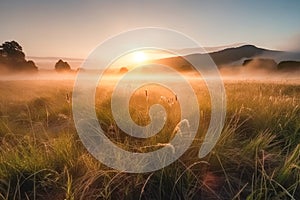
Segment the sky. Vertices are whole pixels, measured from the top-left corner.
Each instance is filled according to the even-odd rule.
[[[285,1],[256,1],[216,0],[208,1],[192,0],[188,1],[182,0],[111,0],[107,1],[95,0],[25,0],[21,1],[11,0],[4,1],[0,0],[0,42],[15,40],[19,42],[27,56],[52,57],[86,58],[95,47],[108,38],[127,30],[144,27],[159,27],[173,29],[189,36],[205,47],[212,46],[220,46],[239,43],[247,43],[266,48],[288,50],[300,48],[300,7],[300,1],[295,0]],[[177,48],[189,48],[183,46]]]

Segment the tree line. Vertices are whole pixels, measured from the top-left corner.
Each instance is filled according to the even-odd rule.
[[[18,42],[14,41],[5,41],[0,47],[0,71],[9,72],[34,72],[38,71],[38,68],[34,62],[34,61],[25,59],[25,54],[22,47]],[[56,71],[60,72],[67,71],[71,71],[71,68],[69,64],[60,59],[55,65],[54,67]]]

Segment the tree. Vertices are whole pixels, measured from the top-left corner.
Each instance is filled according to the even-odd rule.
[[[9,60],[14,60],[18,62],[21,62],[25,60],[25,55],[22,51],[22,47],[15,41],[10,41],[12,42],[7,42],[3,43],[0,47],[0,54],[2,57],[6,57]]]
[[[8,54],[11,54],[18,51],[21,52],[22,52],[22,47],[15,41],[9,41],[11,42],[7,42],[3,43],[0,47],[1,49],[0,51]]]
[[[64,61],[60,59],[55,65],[55,70],[59,72],[66,72],[71,70],[71,69],[70,65],[66,62],[64,62]]]
[[[38,69],[34,62],[32,60],[28,60],[30,61],[26,61],[22,66],[22,69],[26,71],[37,71]]]
[[[32,71],[36,71],[37,67],[33,61],[26,61],[25,57],[25,53],[22,50],[22,48],[20,44],[19,44],[15,41],[7,41],[0,45],[0,64],[3,64],[6,68],[6,70],[13,71],[28,71],[26,70]]]

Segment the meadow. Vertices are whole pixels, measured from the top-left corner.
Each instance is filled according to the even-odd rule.
[[[204,83],[192,83],[200,104],[201,116],[199,127],[195,140],[188,150],[174,163],[158,171],[140,174],[123,173],[107,167],[91,156],[82,144],[77,134],[72,117],[72,107],[67,95],[72,96],[73,81],[69,80],[59,81],[25,80],[13,81],[1,81],[0,88],[0,199],[142,199],[290,199],[300,199],[300,84],[295,82],[277,81],[273,82],[240,80],[236,81],[226,80],[225,84],[227,99],[227,113],[225,125],[222,134],[212,152],[204,158],[198,159],[198,152],[206,132],[210,119],[210,98]],[[131,97],[129,110],[133,119],[137,124],[146,125],[150,121],[145,98],[145,90],[149,91],[149,104],[159,103],[164,106],[168,114],[166,125],[160,133],[153,137],[144,140],[129,137],[116,126],[110,110],[110,99],[112,88],[104,86],[98,88],[96,96],[96,110],[100,125],[107,132],[107,136],[120,147],[131,151],[142,152],[153,151],[169,141],[173,136],[174,130],[179,119],[179,106],[173,98],[171,103],[161,100],[161,96],[168,98],[175,97],[170,91],[159,88],[155,85],[141,88]],[[105,93],[106,98],[97,98],[100,92]]]

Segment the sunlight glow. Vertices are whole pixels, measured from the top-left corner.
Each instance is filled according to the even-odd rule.
[[[148,59],[146,54],[144,52],[140,51],[136,52],[134,52],[133,59],[135,63],[140,63],[146,61]]]

